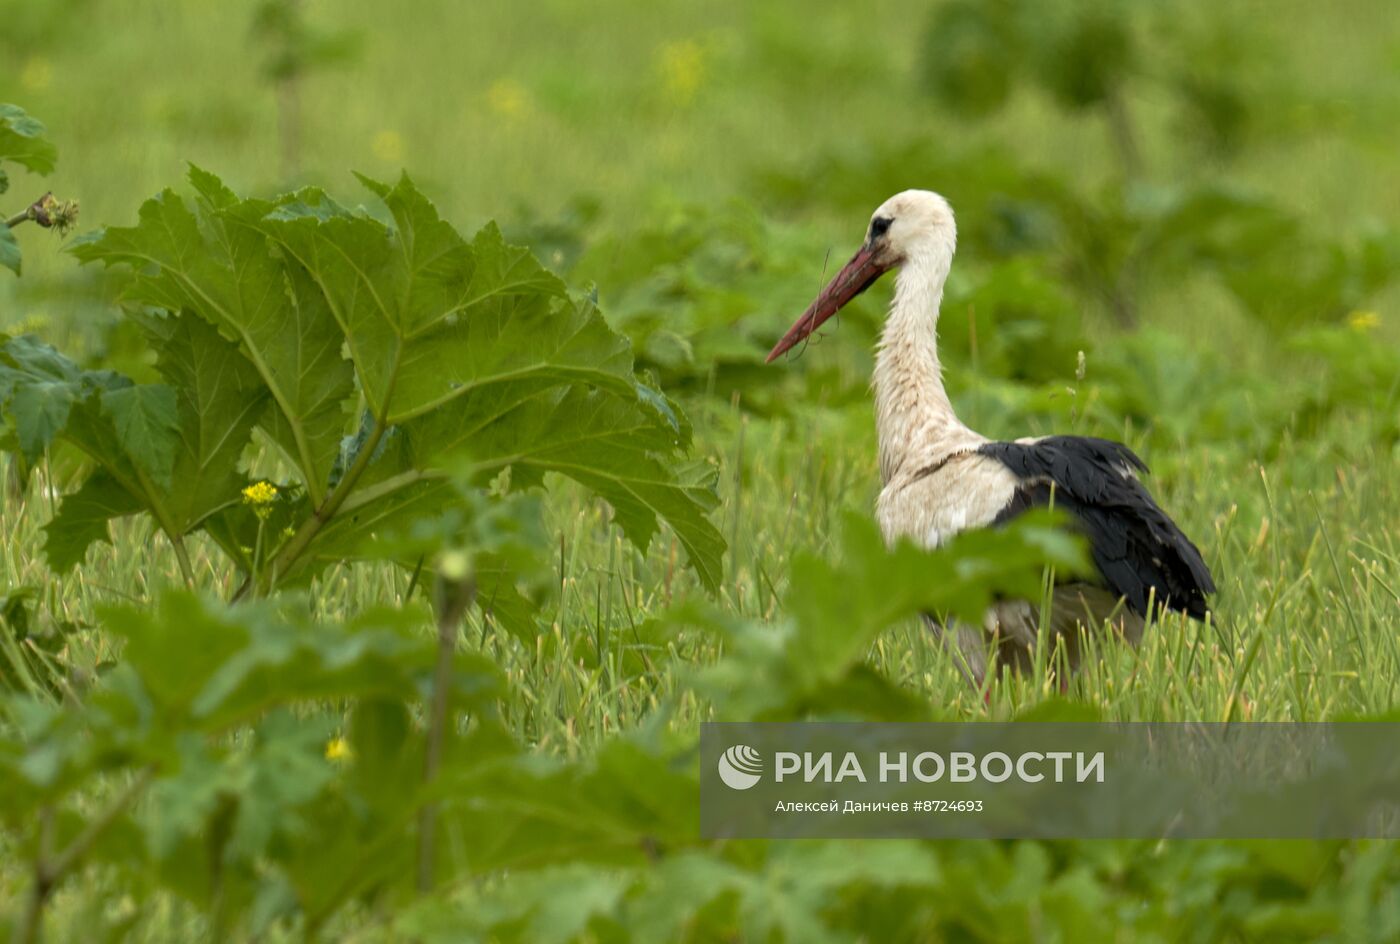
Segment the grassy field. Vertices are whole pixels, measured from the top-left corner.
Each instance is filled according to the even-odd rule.
[[[570,4],[304,3],[313,26],[351,37],[349,59],[303,78],[294,168],[279,136],[278,89],[260,73],[269,46],[252,32],[249,4],[71,0],[46,10],[0,1],[0,96],[44,120],[62,155],[51,179],[14,173],[4,207],[45,188],[82,201],[82,228],[132,223],[141,200],[180,180],[187,161],[212,168],[243,192],[271,193],[306,182],[355,198],[350,169],[389,179],[403,166],[463,232],[496,218],[576,286],[595,281],[605,316],[634,335],[645,366],[681,395],[701,455],[720,471],[716,523],[730,545],[716,607],[725,615],[778,622],[796,554],[836,555],[845,511],[869,512],[879,487],[872,415],[864,392],[870,343],[889,286],[776,379],[748,384],[763,345],[721,368],[707,362],[706,332],[741,324],[771,337],[860,236],[867,210],[905,186],[959,193],[966,181],[920,177],[918,158],[889,157],[907,143],[967,154],[989,147],[1062,180],[1094,205],[1121,173],[1100,114],[1064,111],[1032,87],[987,119],[968,119],[926,94],[918,82],[928,4],[886,0],[868,4]],[[963,308],[949,308],[950,391],[969,424],[996,438],[1066,431],[1123,439],[1148,460],[1157,498],[1199,544],[1220,585],[1211,624],[1166,620],[1136,649],[1106,643],[1062,695],[1115,720],[1337,720],[1393,714],[1400,705],[1400,374],[1400,279],[1338,294],[1343,308],[1262,318],[1218,277],[1219,261],[1144,276],[1136,285],[1137,325],[1125,327],[1087,291],[1075,296],[1069,354],[1038,363],[962,326]],[[1400,167],[1392,156],[1400,110],[1400,6],[1356,0],[1337,7],[1291,2],[1239,4],[1225,13],[1181,2],[1182,19],[1237,27],[1251,117],[1246,145],[1227,158],[1204,157],[1182,140],[1161,55],[1131,91],[1145,181],[1162,190],[1208,183],[1243,189],[1291,213],[1307,235],[1345,247],[1400,218]],[[693,680],[723,654],[712,633],[655,631],[676,603],[705,596],[665,531],[643,553],[625,540],[604,503],[570,482],[550,480],[551,589],[533,648],[473,613],[461,643],[502,666],[513,691],[502,717],[518,740],[551,755],[584,760],[615,736],[661,724],[669,738],[688,738],[713,711]],[[1400,856],[1389,842],[1298,844],[1021,843],[996,853],[1050,863],[1026,900],[964,932],[902,929],[903,939],[1072,940],[1089,925],[1060,920],[1054,883],[1090,875],[1118,939],[1231,940],[1383,940],[1400,930]],[[103,603],[146,603],[181,580],[174,555],[146,519],[121,520],[75,574],[54,580],[45,563],[41,530],[76,471],[55,463],[0,508],[3,586],[37,588],[41,618],[87,625],[49,665],[57,680],[88,679],[122,652],[94,615]],[[119,324],[112,279],[75,263],[47,233],[23,231],[24,278],[0,274],[0,331],[33,333],[96,364],[149,371],[150,358]],[[948,719],[1007,719],[1059,694],[1052,678],[1008,677],[981,699],[912,619],[878,638],[868,662]],[[175,895],[127,903],[128,886],[98,868],[65,886],[49,908],[51,940],[83,940],[98,925],[114,940],[191,940],[208,929]],[[413,575],[385,565],[339,565],[316,584],[311,607],[330,620],[408,599]],[[1287,885],[1286,898],[1329,917],[1272,927],[1266,905],[1228,901],[1229,873]],[[970,298],[998,274],[968,213],[955,290]],[[199,586],[226,598],[239,583],[208,541],[196,537],[191,551]],[[368,905],[322,931],[328,939],[387,940],[396,932]],[[672,362],[632,326],[690,311],[675,327],[694,357]],[[18,843],[0,839],[0,902],[18,901],[28,881]],[[628,274],[665,268],[703,282],[638,301]],[[976,848],[931,847],[950,874],[979,861]],[[251,470],[275,476],[279,461],[265,443],[245,457]],[[691,272],[684,240],[725,247]],[[751,280],[726,297],[725,264]],[[845,166],[855,179],[829,179],[821,168]]]

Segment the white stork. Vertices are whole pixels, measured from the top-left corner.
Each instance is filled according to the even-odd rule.
[[[1047,627],[1064,644],[1071,667],[1078,661],[1079,625],[1093,629],[1108,625],[1136,644],[1145,623],[1161,607],[1204,620],[1214,583],[1199,551],[1157,504],[1137,476],[1148,469],[1127,446],[1098,438],[1059,436],[1003,442],[990,440],[964,425],[955,414],[943,384],[936,332],[942,295],[957,244],[953,211],[943,196],[927,191],[909,190],[893,196],[874,212],[863,245],[770,352],[769,363],[794,347],[890,269],[899,268],[893,301],[879,343],[873,381],[882,487],[876,515],[887,542],[903,536],[933,548],[963,530],[1000,524],[1031,507],[1051,503],[1072,515],[1089,542],[1098,580],[1062,584],[1056,588]],[[1022,669],[1029,665],[1039,626],[1039,604],[1017,599],[994,604],[981,627],[958,625],[946,633],[932,615],[925,618],[976,685],[1000,662]]]

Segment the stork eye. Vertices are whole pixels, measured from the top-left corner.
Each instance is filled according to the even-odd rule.
[[[884,236],[893,222],[893,218],[877,217],[871,223],[870,235],[872,240],[878,239]]]

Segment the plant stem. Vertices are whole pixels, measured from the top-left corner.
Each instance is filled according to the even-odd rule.
[[[11,229],[23,223],[32,221],[45,228],[58,227],[62,233],[76,220],[76,204],[60,204],[52,199],[53,195],[51,191],[41,196],[22,211],[4,219],[5,225]]]
[[[156,498],[158,494],[154,484],[145,473],[137,469],[137,480],[140,487],[148,498],[153,516],[172,544],[180,570],[188,588],[193,589],[196,583],[195,573],[182,537],[173,520]]]
[[[458,628],[464,615],[474,602],[476,591],[475,575],[471,571],[456,581],[439,575],[437,586],[438,632],[438,648],[426,744],[423,777],[425,785],[431,785],[438,775],[447,736],[452,666]],[[417,887],[422,894],[431,891],[433,883],[437,802],[426,802],[419,814]]]
[[[1109,127],[1125,178],[1131,181],[1139,179],[1143,172],[1141,153],[1137,143],[1138,139],[1130,111],[1124,98],[1121,87],[1114,86],[1105,99],[1105,113]]]
[[[1144,174],[1144,164],[1133,117],[1120,85],[1115,85],[1104,100],[1104,112],[1126,185],[1131,185],[1141,180]],[[1120,326],[1131,329],[1137,325],[1137,259],[1135,253],[1129,253],[1117,275],[1107,290],[1110,311]]]
[[[175,552],[177,561],[183,577],[189,589],[195,589],[196,579],[188,552],[182,538],[171,534],[170,539]]]
[[[275,588],[279,578],[287,574],[322,528],[329,522],[344,502],[372,460],[375,451],[387,428],[387,423],[376,417],[372,430],[356,457],[354,462],[316,511],[298,530],[272,561],[269,577],[264,580],[252,574],[235,593],[232,599],[235,603],[252,591],[261,592]]]
[[[34,864],[34,875],[29,899],[16,927],[13,940],[18,944],[30,944],[38,940],[44,907],[57,885],[90,851],[95,844],[145,788],[154,776],[155,767],[147,765],[132,780],[94,820],[57,855],[50,857],[53,810],[47,807],[41,814],[39,843]]]
[[[46,805],[40,810],[38,828],[39,832],[33,868],[33,878],[28,898],[24,909],[17,920],[13,937],[16,944],[28,944],[39,939],[43,909],[52,888],[45,883],[45,863],[49,857],[52,842],[53,808]]]

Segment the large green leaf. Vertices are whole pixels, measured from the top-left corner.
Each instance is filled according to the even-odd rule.
[[[624,392],[630,385],[631,357],[626,339],[611,331],[592,307],[571,302],[562,283],[541,267],[527,251],[506,245],[495,225],[483,229],[469,245],[446,223],[406,176],[393,187],[364,180],[386,205],[396,222],[392,230],[368,216],[349,214],[313,190],[277,207],[265,224],[266,231],[292,254],[319,284],[344,333],[371,411],[385,423],[400,423],[490,386],[505,384],[519,393],[582,381]]]
[[[0,103],[0,194],[6,193],[9,187],[9,176],[2,165],[6,161],[14,162],[40,175],[47,175],[55,167],[57,152],[53,145],[44,137],[45,129],[42,123],[28,115],[17,106]],[[9,268],[17,275],[21,273],[21,250],[13,232],[0,221],[0,265]]]
[[[250,421],[257,421],[300,468],[310,509],[330,513],[305,525],[264,558],[276,561],[277,583],[307,579],[328,562],[355,556],[368,536],[404,521],[437,513],[442,497],[433,487],[459,453],[486,468],[513,467],[519,484],[536,485],[547,470],[569,475],[608,500],[628,537],[644,548],[663,520],[674,529],[705,586],[718,587],[724,542],[705,516],[715,505],[713,471],[677,464],[675,457],[689,447],[689,427],[672,402],[635,382],[628,340],[609,329],[593,302],[575,297],[525,250],[507,244],[494,224],[465,241],[405,176],[394,187],[362,179],[393,217],[391,226],[309,189],[274,202],[241,199],[213,176],[196,168],[189,175],[199,198],[193,209],[169,190],[144,204],[136,227],[109,229],[79,242],[74,251],[81,259],[133,267],[127,299],[173,313],[190,312],[218,330],[199,334],[182,314],[162,330],[157,319],[135,312],[158,335],[184,329],[183,354],[162,353],[162,370],[179,395],[183,448],[176,461],[167,519],[177,529],[189,529],[232,500],[235,459]],[[346,437],[344,409],[356,380],[366,408],[358,434]]]
[[[20,384],[15,389],[9,401],[9,410],[14,422],[19,444],[26,460],[32,463],[39,458],[57,433],[65,426],[78,391],[76,385],[65,381],[40,379]]]
[[[619,864],[645,863],[648,849],[676,848],[698,840],[699,783],[671,758],[632,738],[617,738],[605,742],[592,759],[580,764],[561,764],[543,755],[517,754],[482,760],[467,750],[445,771],[442,787],[444,822],[474,839],[462,856],[466,868],[477,874],[582,861]]]
[[[682,442],[682,430],[652,401],[639,397],[630,400],[601,391],[572,388],[560,395],[536,397],[460,442],[476,460],[489,466],[511,465],[515,482],[526,484],[551,471],[566,475],[596,492],[612,505],[616,521],[632,541],[645,549],[662,519],[671,526],[701,581],[711,589],[717,588],[722,572],[723,538],[705,516],[717,505],[715,494],[716,469],[702,462],[677,467],[663,457]],[[442,444],[455,441],[448,430],[436,429],[412,439]]]
[[[131,264],[138,272],[125,294],[128,299],[173,311],[192,310],[237,345],[269,392],[276,407],[264,421],[268,431],[302,471],[310,494],[319,497],[335,457],[345,420],[339,404],[351,394],[351,368],[340,356],[342,337],[321,296],[282,264],[256,226],[274,205],[258,200],[240,200],[212,175],[193,167],[189,176],[199,195],[199,217],[169,190],[143,205],[137,227],[107,229],[76,244],[73,251],[81,260]]]
[[[101,408],[111,420],[118,436],[131,460],[158,485],[169,489],[179,426],[176,392],[171,388],[163,385],[135,385],[102,392],[100,396]]]
[[[473,419],[476,396],[459,411],[430,414],[404,428],[410,447],[409,469],[397,476],[382,473],[374,484],[351,496],[346,513],[324,529],[312,549],[326,564],[356,551],[369,537],[412,509],[431,515],[451,496],[451,489],[431,474],[413,470],[431,466],[430,458],[445,452],[466,452],[484,474],[509,466],[514,487],[538,484],[547,471],[569,476],[609,502],[617,524],[638,547],[646,548],[663,520],[673,529],[702,583],[714,590],[721,579],[724,540],[705,515],[716,506],[715,485],[717,471],[707,463],[675,464],[666,458],[688,432],[665,403],[658,404],[651,394],[630,400],[602,391],[575,387],[535,395],[485,422]],[[494,406],[486,405],[481,411],[490,416]]]
[[[18,444],[26,460],[32,464],[43,454],[57,433],[65,427],[72,407],[86,392],[83,373],[77,366],[51,347],[29,335],[5,339],[0,346],[0,402],[13,426]]]
[[[401,423],[409,452],[404,467],[382,460],[366,482],[432,468],[441,456],[463,451],[486,467],[512,466],[527,485],[549,470],[568,475],[608,499],[628,537],[645,548],[662,518],[675,530],[704,584],[718,586],[724,542],[704,515],[714,507],[713,474],[706,468],[674,468],[666,456],[688,445],[688,431],[671,404],[631,381],[627,341],[610,331],[591,302],[569,299],[560,283],[523,250],[506,245],[495,226],[488,226],[469,245],[456,236],[405,176],[394,188],[365,181],[393,213],[396,229],[348,213],[312,191],[274,211],[266,228],[302,263],[321,286],[347,336],[371,410],[389,422]],[[352,496],[355,517],[338,528],[364,532],[398,514],[410,503],[428,505],[433,501],[415,484],[413,493],[389,495],[371,504]],[[326,553],[344,538],[332,532],[317,546]]]
[[[28,335],[0,343],[0,401],[13,428],[13,441],[31,463],[61,434],[110,474],[114,484],[154,508],[160,501],[146,469],[168,482],[174,432],[169,422],[170,390],[164,387],[137,387],[129,379],[108,371],[84,371],[51,347]],[[132,437],[129,447],[123,436]]]
[[[17,275],[21,274],[22,264],[21,250],[15,237],[8,225],[0,224],[0,264],[12,270]]]
[[[238,353],[238,348],[201,320],[187,314],[164,319],[147,319],[148,332],[157,353],[157,367],[177,393],[179,419],[178,438],[172,486],[165,500],[174,524],[181,534],[194,528],[216,510],[238,500],[245,479],[238,470],[238,460],[267,401],[267,393],[252,366]]]
[[[59,434],[83,451],[104,472],[70,514],[61,514],[49,536],[50,561],[59,571],[78,563],[89,543],[105,536],[105,520],[134,510],[117,492],[141,503],[173,538],[197,527],[213,512],[238,500],[243,481],[237,463],[266,400],[265,387],[235,346],[198,318],[186,315],[169,317],[141,316],[168,384],[140,385],[109,371],[84,371],[53,349],[30,337],[8,339],[0,347],[0,402],[14,429],[14,440],[32,463]]]
[[[331,314],[323,294],[300,267],[287,268],[287,289],[291,303],[291,317],[283,324],[281,344],[271,343],[265,360],[272,372],[284,380],[284,396],[294,406],[285,409],[278,399],[276,408],[267,411],[261,424],[289,457],[303,456],[307,488],[315,502],[319,502],[324,484],[328,481],[340,449],[346,425],[345,401],[353,394],[353,366],[342,357],[343,337]]]
[[[78,491],[64,497],[58,511],[44,529],[46,535],[45,552],[49,567],[57,573],[64,573],[82,562],[89,545],[98,541],[110,543],[109,523],[112,519],[135,513],[145,508],[143,501],[130,493],[106,472],[99,470],[88,477]]]
[[[0,162],[11,161],[41,175],[51,173],[57,161],[57,149],[44,137],[45,129],[43,124],[15,105],[0,103]],[[7,185],[7,179],[0,173],[0,193],[4,193]]]

